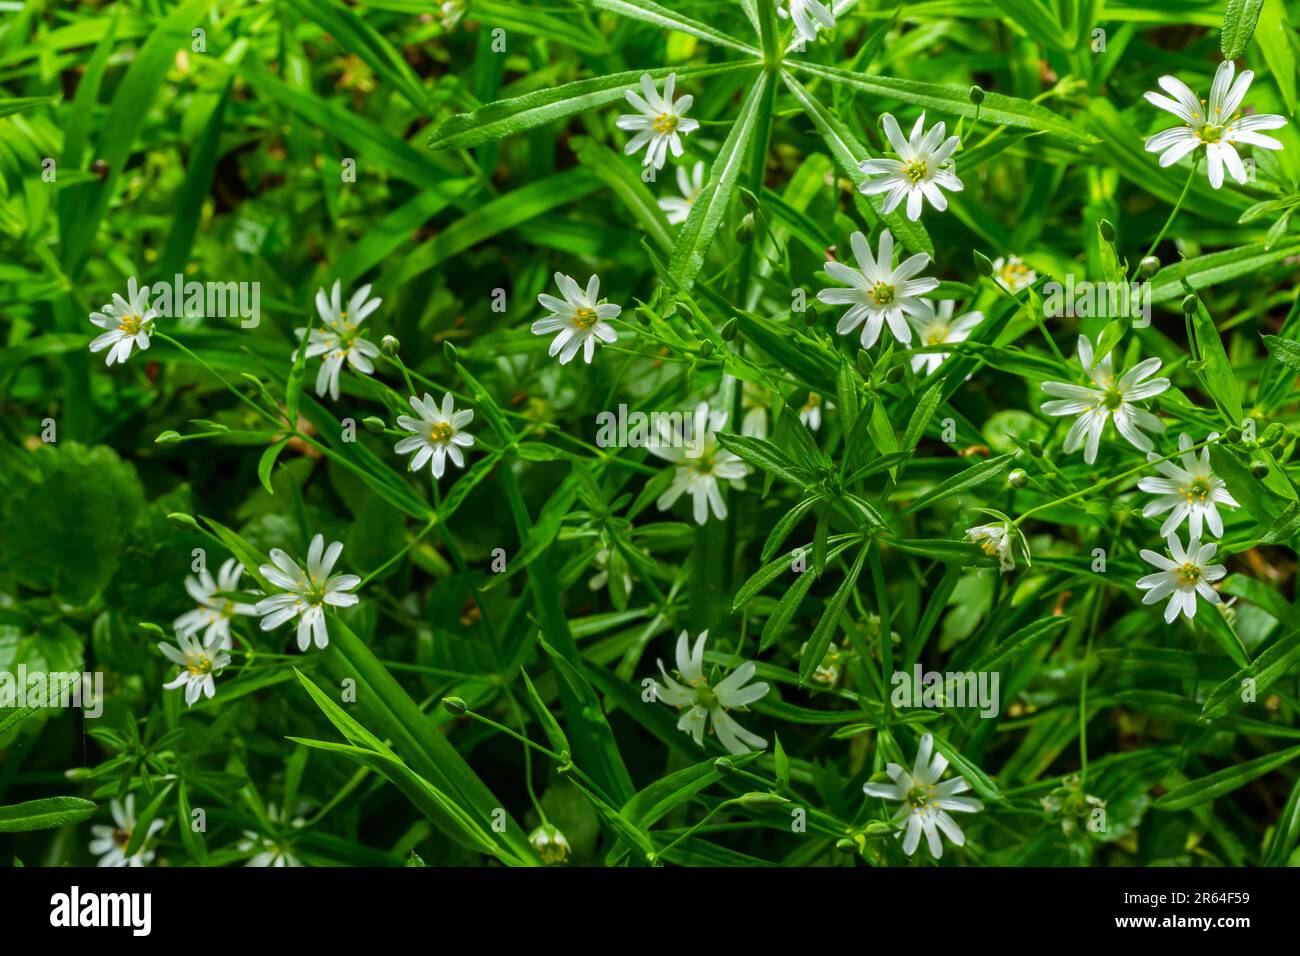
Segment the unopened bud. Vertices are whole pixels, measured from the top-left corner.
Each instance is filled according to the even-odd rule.
[[[1008,476],[1008,482],[1011,487],[1019,489],[1025,487],[1029,481],[1029,477],[1026,471],[1022,469],[1014,469]]]
[[[386,426],[385,422],[377,416],[368,416],[362,419],[363,426],[372,433],[379,434],[385,430]]]
[[[381,339],[381,347],[384,352],[390,355],[396,355],[400,348],[400,342],[395,336],[388,334]]]
[[[706,340],[701,344],[699,352],[702,358],[707,358],[711,357],[714,351],[714,343],[710,340]]]
[[[1253,477],[1259,480],[1265,479],[1269,472],[1269,467],[1264,461],[1256,459],[1250,463],[1250,471]]]
[[[994,270],[990,259],[977,250],[973,250],[973,259],[976,271],[980,276],[988,278],[993,276]]]
[[[1114,225],[1104,218],[1099,221],[1099,230],[1102,238],[1108,243],[1114,243],[1116,235]]]
[[[865,350],[859,349],[856,356],[856,366],[859,372],[865,377],[869,377],[874,369],[874,363],[870,356]]]
[[[738,331],[738,319],[733,317],[724,324],[720,332],[720,336],[723,341],[732,341],[736,338]]]
[[[1185,314],[1189,315],[1193,314],[1197,311],[1198,301],[1196,294],[1188,294],[1182,301],[1182,309]]]
[[[464,715],[468,709],[466,703],[462,698],[456,697],[444,697],[441,702],[443,709],[450,715],[459,717]]]
[[[155,439],[155,443],[164,444],[173,444],[179,442],[181,438],[180,434],[173,430],[168,430],[159,434]]]
[[[746,213],[738,227],[735,234],[737,241],[743,245],[749,244],[752,240],[754,229],[754,219],[752,213]]]
[[[985,93],[980,86],[975,85],[970,88],[969,94],[969,98],[972,103],[977,106],[981,105],[985,98]]]
[[[734,768],[733,762],[728,757],[720,757],[714,760],[714,769],[720,774],[726,776],[733,772]]]
[[[1140,272],[1143,277],[1149,278],[1155,275],[1159,270],[1161,266],[1160,260],[1154,256],[1147,256],[1142,259],[1140,263]]]
[[[167,514],[168,520],[180,527],[192,530],[199,530],[198,524],[194,517],[188,514],[179,512]]]

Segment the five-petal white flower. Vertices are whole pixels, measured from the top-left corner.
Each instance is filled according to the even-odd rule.
[[[936,860],[942,857],[943,848],[940,831],[957,847],[965,844],[965,835],[949,812],[976,812],[984,807],[978,799],[956,795],[970,789],[970,784],[961,776],[939,782],[949,762],[943,755],[934,752],[933,736],[927,732],[921,739],[914,765],[910,773],[899,765],[891,762],[885,769],[893,783],[867,783],[862,787],[866,795],[902,802],[892,821],[899,828],[905,854],[912,855],[918,847],[921,835],[925,835],[930,853]]]
[[[123,803],[115,799],[110,801],[110,811],[116,826],[91,825],[92,839],[89,845],[90,853],[100,857],[97,865],[101,867],[141,867],[154,861],[155,852],[148,848],[148,842],[166,823],[161,819],[154,819],[150,824],[145,838],[135,853],[128,858],[125,853],[137,824],[134,806],[134,794],[128,794]]]
[[[440,479],[444,473],[446,459],[450,458],[457,467],[464,468],[465,462],[461,449],[473,446],[475,438],[463,430],[473,419],[474,413],[471,409],[455,410],[451,392],[445,392],[440,410],[432,395],[426,392],[422,400],[412,395],[408,401],[418,417],[400,416],[396,419],[397,425],[413,434],[399,440],[393,447],[398,455],[412,454],[409,464],[410,470],[416,471],[431,462],[433,476]]]
[[[1015,566],[1013,546],[1018,545],[1025,563],[1030,564],[1028,546],[1019,530],[1013,527],[1010,521],[1004,521],[997,523],[979,525],[966,530],[967,539],[978,544],[986,555],[997,558],[1002,572],[1013,570]]]
[[[1144,145],[1147,151],[1161,154],[1159,163],[1162,168],[1172,165],[1202,145],[1206,146],[1209,183],[1217,190],[1224,183],[1224,166],[1240,184],[1248,180],[1245,167],[1235,148],[1238,143],[1280,151],[1284,144],[1257,131],[1280,128],[1287,123],[1284,116],[1273,114],[1243,115],[1239,109],[1255,74],[1245,69],[1234,80],[1235,64],[1225,60],[1216,71],[1208,103],[1200,99],[1185,83],[1170,75],[1161,76],[1157,82],[1169,96],[1154,92],[1143,94],[1148,102],[1177,116],[1185,124],[1151,136]]]
[[[1085,372],[1095,384],[1095,388],[1057,382],[1042,382],[1042,390],[1057,399],[1043,403],[1041,410],[1049,416],[1078,415],[1064,441],[1064,452],[1071,453],[1086,445],[1084,459],[1089,464],[1095,463],[1105,423],[1112,419],[1120,434],[1133,445],[1144,451],[1153,451],[1154,445],[1142,429],[1162,433],[1166,427],[1156,416],[1132,403],[1157,396],[1170,387],[1168,378],[1149,378],[1161,368],[1161,360],[1153,357],[1141,362],[1117,379],[1110,354],[1094,365],[1094,349],[1089,339],[1081,335],[1078,339],[1078,356]]]
[[[658,200],[658,205],[666,214],[668,222],[673,225],[684,223],[704,186],[705,166],[704,161],[697,161],[689,174],[684,166],[678,166],[676,173],[677,182],[682,197],[666,196]]]
[[[209,630],[202,640],[194,633],[178,633],[176,637],[178,647],[163,641],[156,646],[172,662],[180,666],[181,670],[173,680],[163,685],[166,690],[184,686],[186,706],[192,706],[202,695],[210,699],[216,694],[214,677],[230,664],[231,659],[223,645],[220,635]]]
[[[704,648],[708,635],[707,630],[699,634],[692,650],[689,644],[688,631],[683,630],[678,638],[675,657],[681,683],[668,676],[660,659],[658,663],[663,682],[655,681],[655,698],[683,711],[677,725],[678,729],[691,735],[697,744],[702,745],[706,726],[711,723],[713,731],[724,748],[734,754],[765,749],[766,740],[744,728],[727,712],[756,702],[770,691],[766,682],[749,683],[756,671],[756,665],[750,661],[743,662],[729,675],[712,688],[704,674]]]
[[[980,311],[968,312],[953,320],[955,301],[943,299],[931,313],[908,316],[918,335],[921,346],[933,346],[963,342],[984,318]],[[932,352],[913,355],[910,360],[913,371],[926,375],[933,373],[948,357],[948,353]]]
[[[957,193],[965,188],[956,174],[952,156],[961,140],[955,135],[945,139],[946,125],[940,121],[928,131],[924,130],[924,111],[916,122],[909,138],[904,136],[895,118],[886,112],[881,119],[885,134],[898,159],[882,158],[864,160],[858,165],[862,172],[876,178],[861,185],[860,190],[867,195],[886,193],[883,210],[888,215],[907,198],[907,217],[913,221],[919,220],[925,199],[940,213],[948,207],[942,189]]]
[[[886,228],[880,235],[877,255],[873,258],[867,239],[861,232],[854,232],[849,239],[859,269],[834,261],[826,263],[825,272],[851,288],[827,288],[818,292],[818,301],[833,305],[852,305],[839,319],[836,330],[840,334],[848,334],[862,324],[861,347],[869,350],[876,342],[886,322],[897,340],[906,345],[910,344],[912,332],[905,316],[928,316],[934,309],[919,296],[938,287],[940,282],[933,277],[915,278],[931,260],[927,253],[915,253],[895,267],[893,263],[894,244],[892,234]]]
[[[305,571],[283,550],[276,548],[268,553],[273,563],[259,567],[262,576],[285,592],[265,598],[256,604],[256,613],[262,616],[261,629],[269,631],[295,617],[299,618],[297,639],[300,650],[307,651],[314,639],[316,647],[324,649],[329,643],[325,606],[344,607],[358,604],[358,596],[349,592],[359,586],[362,578],[353,574],[330,574],[344,547],[343,542],[333,542],[326,548],[323,535],[317,533],[309,544],[307,567]]]
[[[585,363],[591,363],[598,340],[608,343],[617,341],[617,333],[607,320],[619,317],[622,310],[620,305],[599,302],[600,278],[596,275],[591,275],[585,292],[572,277],[556,272],[555,280],[563,299],[543,293],[538,296],[538,303],[552,314],[534,322],[531,327],[532,333],[538,335],[557,333],[549,348],[549,356],[559,355],[559,363],[564,366],[582,349]]]
[[[727,509],[720,490],[719,480],[728,481],[733,488],[744,489],[744,477],[749,473],[749,467],[738,457],[717,444],[716,434],[726,423],[729,414],[724,410],[709,411],[707,403],[701,402],[692,417],[693,429],[689,447],[683,448],[662,419],[659,441],[649,449],[653,454],[676,465],[674,477],[670,486],[657,500],[658,510],[669,510],[684,493],[689,493],[693,500],[693,515],[697,524],[702,525],[708,521],[710,510],[719,520],[727,518]]]
[[[109,348],[105,364],[110,367],[116,363],[125,363],[134,347],[144,350],[148,349],[157,313],[149,304],[149,286],[138,286],[135,276],[128,279],[128,295],[125,299],[115,292],[112,297],[112,303],[102,306],[100,311],[92,312],[89,317],[93,324],[107,331],[96,337],[88,347],[93,354]]]
[[[174,619],[174,627],[179,635],[194,635],[204,630],[203,641],[206,645],[214,635],[219,639],[218,647],[228,650],[232,645],[230,626],[234,615],[253,616],[256,612],[254,606],[223,595],[238,591],[244,567],[232,557],[222,563],[215,580],[206,567],[196,576],[186,576],[185,588],[198,606]]]
[[[1176,533],[1165,538],[1171,558],[1146,549],[1139,553],[1143,559],[1161,570],[1143,577],[1136,582],[1138,588],[1146,591],[1142,604],[1153,604],[1169,596],[1164,615],[1165,623],[1171,623],[1181,613],[1190,619],[1196,614],[1197,593],[1212,604],[1222,604],[1220,596],[1210,585],[1226,576],[1227,570],[1223,565],[1207,563],[1215,556],[1217,545],[1212,543],[1202,545],[1198,536],[1192,535],[1185,551]]]
[[[380,354],[379,348],[359,335],[360,326],[383,302],[379,298],[369,299],[370,285],[364,285],[351,296],[345,309],[342,302],[340,282],[336,280],[328,297],[323,288],[318,290],[315,301],[322,325],[312,329],[308,338],[306,358],[324,356],[315,385],[317,396],[338,400],[340,373],[345,362],[358,372],[369,375],[374,371],[373,359]],[[306,332],[306,328],[295,329],[299,340]]]
[[[1170,536],[1186,519],[1191,537],[1200,538],[1205,525],[1216,538],[1223,536],[1223,522],[1216,505],[1237,509],[1239,504],[1228,491],[1224,482],[1212,472],[1209,446],[1203,448],[1199,456],[1190,450],[1194,443],[1188,434],[1182,433],[1179,438],[1182,466],[1170,461],[1160,461],[1161,456],[1150,452],[1147,457],[1166,478],[1146,477],[1139,482],[1138,489],[1158,496],[1145,506],[1143,514],[1149,518],[1170,511],[1160,530],[1161,536]],[[1218,433],[1211,433],[1208,440],[1213,441],[1218,438]]]
[[[620,129],[635,132],[625,147],[625,153],[630,155],[645,147],[646,151],[643,165],[661,169],[670,150],[675,158],[683,154],[682,136],[698,129],[699,121],[685,116],[693,102],[693,96],[686,95],[674,100],[675,74],[669,74],[665,79],[663,96],[659,94],[653,79],[647,72],[640,79],[641,95],[630,89],[625,92],[625,98],[638,113],[620,115],[615,122]]]

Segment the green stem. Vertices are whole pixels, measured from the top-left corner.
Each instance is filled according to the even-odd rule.
[[[1198,160],[1194,158],[1190,167],[1187,179],[1180,195],[1164,225],[1146,252],[1135,266],[1131,276],[1136,276],[1137,272],[1141,265],[1141,261],[1152,255],[1161,242],[1172,225],[1188,193],[1198,165]]]

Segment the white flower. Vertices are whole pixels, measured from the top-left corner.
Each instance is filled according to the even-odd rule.
[[[749,469],[740,458],[720,446],[716,440],[716,432],[725,425],[729,413],[722,410],[709,412],[707,403],[701,402],[693,415],[694,430],[692,447],[682,448],[673,443],[670,428],[662,427],[659,444],[648,449],[658,457],[676,464],[674,479],[669,487],[657,500],[658,510],[669,510],[685,491],[692,496],[694,519],[698,525],[706,524],[711,509],[716,518],[726,519],[727,510],[720,491],[719,480],[728,481],[734,488],[742,489]]]
[[[1009,520],[997,523],[981,525],[966,530],[967,539],[979,545],[985,554],[998,559],[1001,570],[1006,571],[1014,570],[1015,565],[1012,545],[1018,545],[1026,564],[1030,564],[1028,547],[1019,531],[1014,528]]]
[[[820,28],[831,29],[835,28],[835,16],[832,9],[818,0],[789,0],[789,11],[784,7],[778,7],[777,13],[780,18],[793,20],[799,39],[808,42],[815,42],[817,32]]]
[[[275,837],[247,830],[243,832],[244,838],[236,845],[236,849],[246,853],[255,850],[260,850],[245,863],[245,867],[301,867],[303,863],[290,851],[290,845]],[[276,805],[268,803],[266,807],[267,820],[274,825],[280,823],[280,814]],[[296,818],[292,823],[292,827],[297,828],[302,826],[304,822],[302,818]]]
[[[1169,596],[1164,616],[1165,623],[1172,623],[1181,611],[1189,619],[1195,615],[1198,593],[1213,605],[1222,603],[1220,596],[1209,584],[1223,578],[1227,572],[1223,565],[1207,564],[1214,556],[1218,546],[1213,543],[1202,545],[1196,534],[1190,537],[1188,547],[1184,550],[1177,535],[1172,533],[1165,540],[1173,560],[1153,551],[1144,549],[1139,553],[1143,559],[1161,570],[1143,577],[1136,582],[1137,588],[1147,591],[1142,604],[1153,604]]]
[[[179,635],[193,635],[204,630],[204,644],[208,643],[214,636],[218,638],[218,647],[228,650],[232,645],[230,626],[234,615],[252,615],[256,613],[253,605],[236,601],[221,595],[239,591],[239,584],[244,568],[237,560],[230,558],[223,562],[215,579],[205,567],[197,576],[186,576],[185,589],[199,606],[175,619],[174,627]]]
[[[920,218],[924,199],[940,212],[947,208],[947,201],[940,188],[955,192],[964,190],[963,184],[955,174],[955,167],[951,157],[960,143],[959,136],[944,138],[946,127],[941,121],[925,133],[923,112],[913,128],[910,139],[904,136],[895,118],[887,113],[882,116],[883,129],[898,159],[883,158],[863,160],[858,167],[867,175],[882,177],[863,184],[860,188],[865,195],[886,193],[883,211],[888,215],[907,197],[907,217],[914,222]]]
[[[812,431],[818,431],[821,425],[823,400],[821,395],[815,392],[810,392],[806,401],[799,412],[799,420]],[[834,408],[830,403],[826,403],[827,410]]]
[[[819,301],[834,305],[851,305],[838,322],[836,332],[846,335],[864,323],[860,339],[862,348],[869,350],[876,342],[886,321],[897,340],[906,345],[911,343],[911,330],[904,315],[927,316],[933,308],[919,296],[938,287],[940,281],[930,277],[913,279],[929,263],[930,257],[924,253],[915,253],[896,267],[892,265],[894,246],[892,234],[886,228],[880,235],[878,254],[873,258],[866,237],[859,231],[851,235],[850,244],[859,269],[834,261],[826,263],[825,270],[833,278],[852,287],[823,289],[818,294]]]
[[[932,346],[957,343],[966,340],[971,332],[983,321],[983,313],[976,311],[964,314],[954,320],[952,317],[956,302],[943,299],[932,313],[910,317],[922,346]],[[929,376],[949,357],[947,353],[934,352],[912,355],[911,362],[912,370]]]
[[[379,348],[359,335],[360,326],[382,303],[382,299],[368,299],[371,286],[366,284],[353,294],[344,309],[341,297],[341,283],[336,280],[328,298],[323,288],[318,290],[315,301],[322,324],[320,328],[313,328],[309,334],[306,358],[324,356],[316,381],[316,394],[322,398],[327,394],[334,400],[338,399],[340,373],[345,362],[358,372],[369,375],[375,370],[371,360],[380,354]],[[300,328],[295,331],[300,340],[305,333],[306,329]]]
[[[570,846],[563,832],[553,824],[544,823],[532,831],[529,836],[530,843],[546,865],[553,865],[564,862],[570,854]]]
[[[767,391],[760,386],[749,382],[743,382],[741,404],[743,414],[741,426],[741,434],[747,437],[765,439],[767,435],[768,413],[772,401]]]
[[[1089,465],[1095,462],[1105,423],[1112,419],[1120,434],[1133,445],[1149,453],[1154,447],[1152,441],[1141,429],[1162,433],[1166,427],[1156,416],[1135,406],[1134,402],[1151,398],[1166,391],[1171,384],[1168,378],[1149,378],[1162,367],[1160,359],[1154,357],[1143,361],[1116,379],[1110,353],[1094,367],[1092,343],[1082,334],[1078,340],[1078,356],[1085,372],[1093,381],[1095,388],[1056,382],[1042,382],[1041,389],[1059,400],[1045,402],[1040,409],[1050,416],[1078,415],[1064,441],[1064,451],[1070,454],[1086,444],[1084,459]]]
[[[585,293],[572,277],[556,272],[555,280],[563,299],[542,293],[538,297],[538,303],[552,314],[532,323],[531,330],[534,335],[547,335],[557,333],[549,348],[549,355],[555,356],[558,352],[560,365],[568,364],[581,348],[586,363],[591,364],[598,339],[609,344],[617,341],[617,334],[608,321],[621,315],[621,306],[609,303],[599,303],[599,276],[591,275]]]
[[[1234,79],[1235,64],[1225,60],[1216,70],[1208,104],[1202,100],[1184,83],[1171,75],[1160,76],[1158,83],[1170,96],[1150,91],[1143,95],[1148,102],[1177,116],[1185,124],[1153,135],[1145,143],[1146,151],[1162,153],[1158,164],[1163,168],[1172,165],[1204,143],[1206,150],[1209,181],[1215,190],[1222,186],[1225,167],[1240,184],[1248,182],[1245,167],[1234,146],[1239,143],[1280,151],[1284,145],[1273,137],[1262,135],[1257,131],[1284,127],[1286,118],[1276,114],[1242,115],[1239,108],[1254,77],[1252,71],[1244,70]]]
[[[886,770],[893,783],[865,783],[863,789],[867,795],[902,802],[893,820],[902,832],[904,853],[910,856],[916,851],[923,832],[932,857],[939,860],[943,850],[940,831],[956,846],[964,846],[965,836],[949,812],[975,812],[984,808],[979,799],[956,796],[971,787],[961,776],[939,783],[948,763],[947,759],[934,751],[932,734],[923,734],[911,774],[898,764],[888,763]]]
[[[409,463],[410,470],[417,471],[430,461],[434,478],[441,478],[445,469],[445,462],[448,457],[457,467],[464,468],[465,462],[461,449],[473,446],[475,438],[462,430],[473,420],[474,413],[471,409],[455,410],[451,392],[445,392],[440,410],[432,395],[426,392],[423,398],[410,397],[409,402],[418,417],[398,416],[396,420],[397,425],[413,434],[399,440],[394,446],[394,451],[401,456],[414,452]]]
[[[103,825],[92,825],[91,830],[93,838],[89,845],[90,852],[100,857],[97,865],[101,867],[141,867],[154,861],[155,851],[147,849],[148,842],[164,825],[164,819],[154,819],[149,825],[147,834],[136,853],[128,858],[124,852],[130,841],[137,824],[134,807],[134,794],[127,794],[124,803],[114,799],[110,801],[110,810],[115,823],[114,827]]]
[[[165,690],[184,686],[186,706],[192,706],[202,695],[210,699],[215,695],[214,676],[231,664],[231,658],[223,646],[219,635],[210,631],[201,642],[195,634],[176,634],[177,646],[164,642],[159,643],[158,647],[165,657],[182,668],[179,674],[171,681],[163,685]]]
[[[671,150],[674,157],[680,157],[683,152],[681,137],[698,128],[699,122],[685,116],[693,102],[693,96],[687,95],[674,101],[675,74],[669,74],[665,80],[664,92],[661,97],[650,75],[646,73],[640,78],[641,95],[630,89],[625,92],[625,98],[639,114],[624,114],[617,117],[616,124],[620,129],[636,132],[625,147],[625,153],[631,155],[646,146],[646,153],[642,165],[662,169],[667,151]]]
[[[117,293],[113,294],[112,303],[104,305],[100,311],[92,312],[89,317],[93,324],[107,331],[95,338],[88,347],[93,354],[106,349],[110,349],[105,366],[123,363],[128,359],[134,346],[143,351],[148,349],[157,313],[148,303],[149,286],[138,287],[135,277],[128,279],[128,295],[125,299]]]
[[[1022,262],[1019,256],[1011,256],[1006,258],[998,257],[993,261],[992,266],[995,280],[1004,288],[1013,294],[1033,284],[1037,279],[1037,272]]]
[[[314,640],[318,648],[325,648],[329,641],[325,613],[325,606],[344,607],[358,604],[358,595],[349,593],[361,583],[361,577],[351,574],[330,575],[344,546],[342,542],[333,542],[326,549],[323,536],[318,533],[312,539],[309,546],[306,572],[282,549],[272,549],[269,554],[273,564],[261,565],[260,572],[272,585],[283,588],[287,592],[265,598],[256,605],[256,614],[263,616],[261,628],[268,631],[295,617],[299,618],[297,639],[300,650],[306,651]]]
[[[655,698],[679,709],[685,708],[677,724],[678,729],[691,735],[697,744],[702,745],[706,724],[710,723],[722,746],[733,754],[765,749],[766,740],[742,728],[727,711],[756,702],[769,692],[769,685],[764,681],[746,686],[756,672],[756,665],[750,661],[742,662],[733,672],[711,688],[703,672],[703,653],[708,634],[707,630],[699,634],[693,649],[689,648],[688,633],[683,629],[676,645],[676,662],[679,675],[684,684],[670,678],[659,660],[662,682],[655,681]]]
[[[677,182],[681,193],[681,198],[668,196],[658,199],[658,206],[666,213],[668,222],[673,225],[682,223],[687,219],[695,201],[704,187],[705,164],[702,160],[695,163],[691,173],[687,173],[685,167],[678,166],[676,173]]]
[[[1187,519],[1190,535],[1194,538],[1201,538],[1204,523],[1215,537],[1223,537],[1223,522],[1215,504],[1236,508],[1239,504],[1228,491],[1224,482],[1213,473],[1210,462],[1210,451],[1208,447],[1203,448],[1199,457],[1189,450],[1194,443],[1189,435],[1182,433],[1179,438],[1182,467],[1171,461],[1159,461],[1160,456],[1151,452],[1147,457],[1166,478],[1146,477],[1139,482],[1138,489],[1158,496],[1144,507],[1144,516],[1151,517],[1170,511],[1160,530],[1162,536],[1170,536]],[[1210,442],[1218,438],[1218,433],[1210,433]]]

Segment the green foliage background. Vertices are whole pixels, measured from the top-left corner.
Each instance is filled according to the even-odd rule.
[[[177,866],[245,863],[244,833],[262,834],[310,865],[541,863],[526,835],[545,817],[566,833],[574,863],[622,865],[905,865],[883,805],[860,789],[890,761],[908,765],[927,730],[985,804],[943,864],[1030,865],[1288,864],[1300,838],[1295,443],[1300,317],[1294,288],[1300,140],[1289,124],[1281,152],[1256,151],[1255,180],[1215,191],[1197,174],[1159,255],[1151,327],[1042,317],[1042,284],[1055,277],[1122,278],[1159,234],[1187,180],[1185,168],[1161,169],[1141,142],[1169,123],[1141,98],[1167,72],[1204,91],[1223,53],[1256,71],[1248,102],[1257,111],[1296,116],[1297,6],[1277,0],[932,0],[904,5],[861,0],[803,53],[785,53],[791,29],[769,1],[476,1],[450,30],[434,3],[273,0],[47,4],[26,0],[0,18],[0,428],[0,669],[88,669],[106,674],[105,716],[84,725],[79,714],[0,710],[0,856],[30,865],[90,864],[88,822],[107,822],[107,801],[133,792],[142,817],[164,818],[157,861]],[[1152,405],[1169,426],[1160,449],[1254,419],[1278,441],[1215,445],[1214,465],[1238,501],[1221,546],[1233,608],[1167,626],[1134,587],[1159,524],[1141,516],[1138,450],[1108,439],[1096,467],[1060,451],[1061,430],[1039,412],[1042,380],[1077,381],[1043,337],[1070,357],[1078,333],[1107,341],[1121,367],[1157,355],[1176,386]],[[330,619],[330,648],[299,655],[290,633],[238,623],[240,653],[210,700],[186,710],[155,643],[190,603],[183,587],[196,547],[254,570],[275,546],[300,556],[315,532],[346,543],[341,568],[369,577],[357,606]],[[317,289],[338,281],[383,296],[367,335],[394,335],[418,386],[475,409],[470,466],[431,485],[358,423],[372,415],[391,423],[406,394],[401,371],[386,361],[372,380],[346,371],[338,403],[320,402],[293,351]],[[932,377],[919,377],[888,336],[865,364],[816,296],[828,252],[888,226],[906,252],[931,252],[943,295],[988,318]],[[597,411],[685,409],[704,399],[740,412],[742,381],[774,396],[770,442],[730,442],[754,469],[745,492],[728,491],[729,518],[695,527],[685,502],[662,514],[653,505],[671,475],[644,450],[595,447]],[[774,691],[741,718],[772,746],[720,773],[714,739],[700,750],[642,690],[681,632],[710,629],[710,665],[754,659]],[[161,319],[152,348],[109,370],[89,351],[89,313],[128,281],[168,281],[178,271],[195,280],[260,282],[262,320]],[[859,194],[857,162],[883,149],[877,116],[892,111],[908,129],[922,109],[963,137],[955,162],[967,188],[915,224]],[[642,72],[673,73],[702,124],[679,163],[706,162],[708,184],[684,226],[669,226],[655,199],[677,193],[672,163],[647,183],[613,121]],[[529,328],[555,273],[601,276],[604,296],[624,306],[618,343],[561,369]],[[961,709],[902,711],[889,704],[889,674],[917,663],[936,670],[1000,670],[1004,705],[994,720]],[[1034,563],[1004,576],[962,535],[987,509],[1024,514]],[[1023,257],[1040,282],[1013,299],[979,277],[970,254]],[[831,643],[845,648],[844,681],[829,690],[809,677]],[[834,406],[814,435],[793,414],[812,391]],[[1105,801],[1107,829],[1061,826],[1087,817],[1086,793]],[[790,549],[810,551],[809,575],[787,585]],[[611,554],[608,586],[588,588],[599,551]],[[792,290],[805,289],[812,310],[792,312]],[[438,707],[459,697],[478,718]]]

